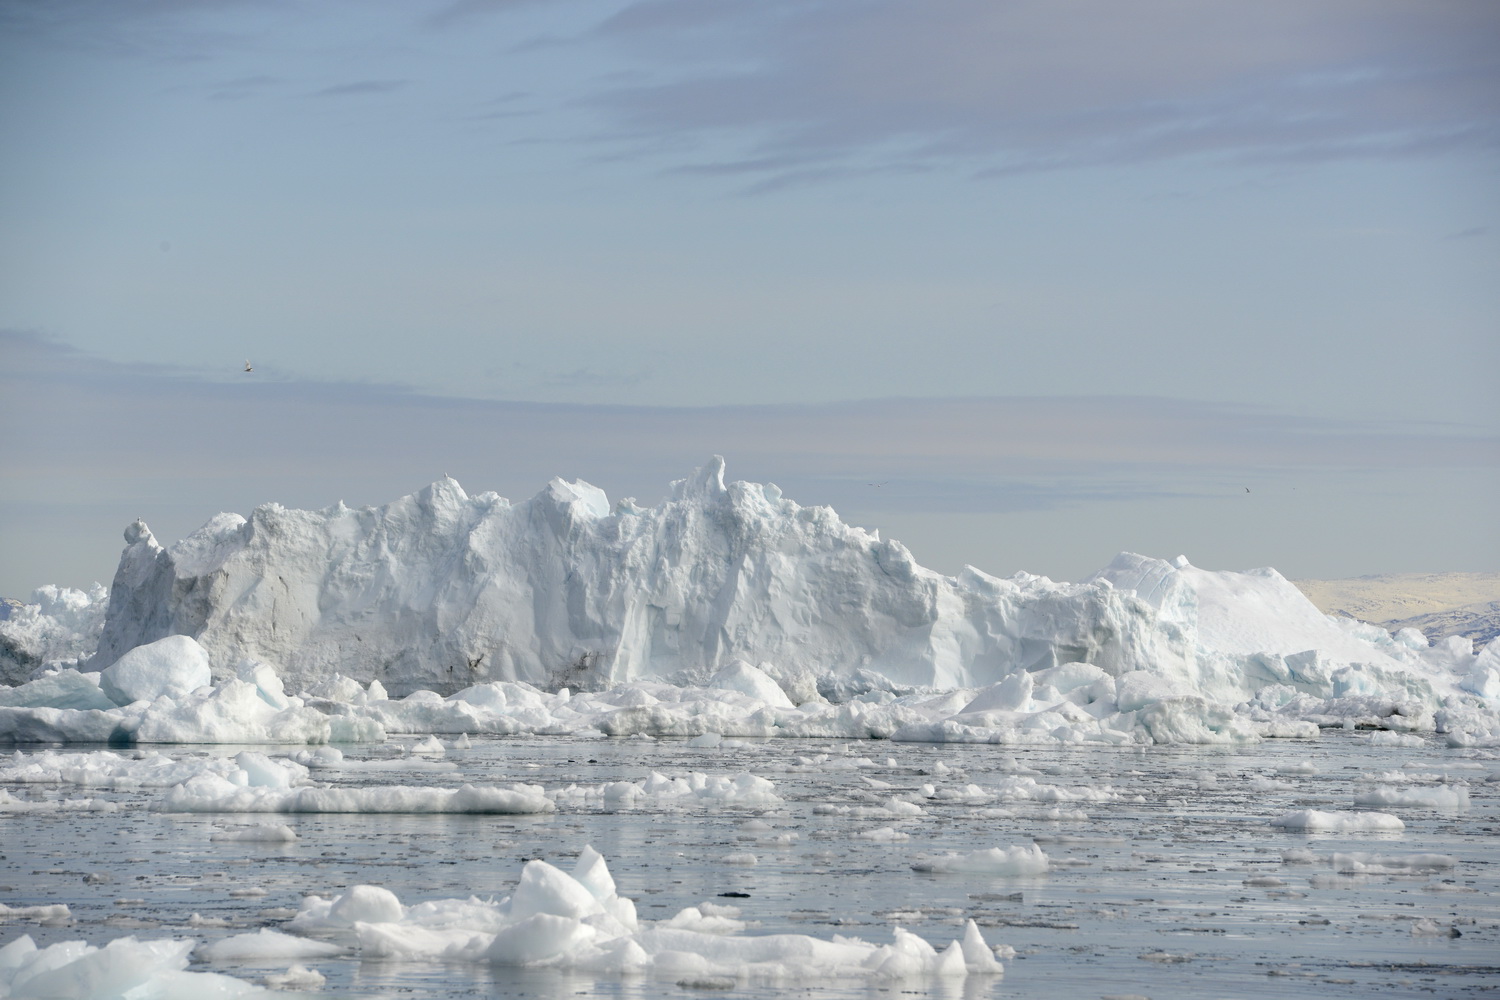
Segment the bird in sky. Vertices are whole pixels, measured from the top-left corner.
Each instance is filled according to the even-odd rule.
[[[249,360],[245,360],[243,371],[247,373],[255,371],[254,370]]]
[[[866,484],[871,487],[878,488],[882,487],[886,485],[888,481],[884,482]]]

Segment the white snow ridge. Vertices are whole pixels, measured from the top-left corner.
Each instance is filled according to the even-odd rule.
[[[450,478],[380,508],[299,511],[266,504],[246,518],[224,513],[167,549],[139,521],[130,526],[101,631],[75,601],[65,608],[79,647],[59,651],[60,625],[37,608],[0,623],[7,649],[49,649],[52,664],[0,693],[0,741],[313,743],[381,739],[388,733],[604,733],[608,735],[839,736],[996,743],[1205,743],[1315,736],[1319,726],[1361,726],[1407,733],[1443,732],[1456,744],[1487,745],[1500,739],[1494,694],[1500,648],[1472,651],[1323,616],[1276,571],[1216,572],[1126,553],[1082,584],[1059,583],[1025,574],[1002,580],[970,567],[953,578],[922,568],[902,544],[845,524],[827,507],[800,507],[773,485],[727,483],[717,457],[653,508],[610,502],[595,486],[559,481],[517,505],[489,492],[471,498]]]

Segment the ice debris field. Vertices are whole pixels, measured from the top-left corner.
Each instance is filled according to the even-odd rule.
[[[1018,959],[1045,977],[1006,977],[1005,993],[1044,997],[1070,974],[1080,995],[1121,994],[1122,968],[1164,995],[1286,994],[1290,959],[1276,943],[1241,944],[1212,960],[1170,947],[1174,933],[1256,938],[1259,902],[1331,894],[1355,935],[1372,899],[1391,915],[1373,951],[1330,941],[1311,968],[1320,987],[1402,994],[1402,978],[1349,969],[1448,961],[1463,988],[1494,982],[1495,907],[1455,909],[1464,892],[1490,901],[1500,708],[1500,642],[1483,649],[1323,616],[1276,571],[1220,572],[1126,553],[1083,583],[927,571],[899,544],[782,497],[776,486],[726,482],[716,459],[651,509],[560,479],[521,504],[444,481],[380,508],[222,514],[168,549],[136,522],[109,590],[42,588],[0,626],[0,739],[17,747],[0,768],[0,921],[31,926],[0,948],[0,996],[247,996],[290,989],[396,995],[409,975],[430,995],[516,991],[655,996],[663,989],[868,991],[885,984],[987,997],[1017,946],[994,930],[1025,928]],[[1141,856],[1176,844],[1163,858],[1183,880],[1201,930],[1108,921],[1160,898]],[[177,840],[194,856],[278,886],[236,885],[150,861]],[[458,862],[468,893],[434,899],[434,867]],[[1093,964],[1053,968],[1093,920]],[[807,903],[839,899],[847,911],[800,920]],[[1299,927],[1339,927],[1338,918],[1313,913]],[[179,931],[163,940],[118,931]],[[336,867],[331,891],[315,874]]]

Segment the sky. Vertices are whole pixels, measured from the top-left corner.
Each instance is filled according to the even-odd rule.
[[[925,566],[1082,579],[1125,549],[1227,569],[1272,565],[1294,579],[1500,567],[1500,8],[1490,0],[1138,0],[325,0],[0,0],[0,594],[25,598],[38,585],[110,582],[126,525],[139,516],[168,544],[223,510],[386,503],[445,475],[520,501],[562,475],[650,505],[716,453],[733,479],[776,482],[789,497],[904,541]]]

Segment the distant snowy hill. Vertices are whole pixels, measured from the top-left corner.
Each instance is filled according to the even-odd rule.
[[[1500,635],[1500,573],[1453,572],[1389,574],[1339,580],[1299,580],[1294,582],[1320,610],[1377,624],[1390,631],[1414,627],[1434,641],[1459,634],[1482,646]]]

